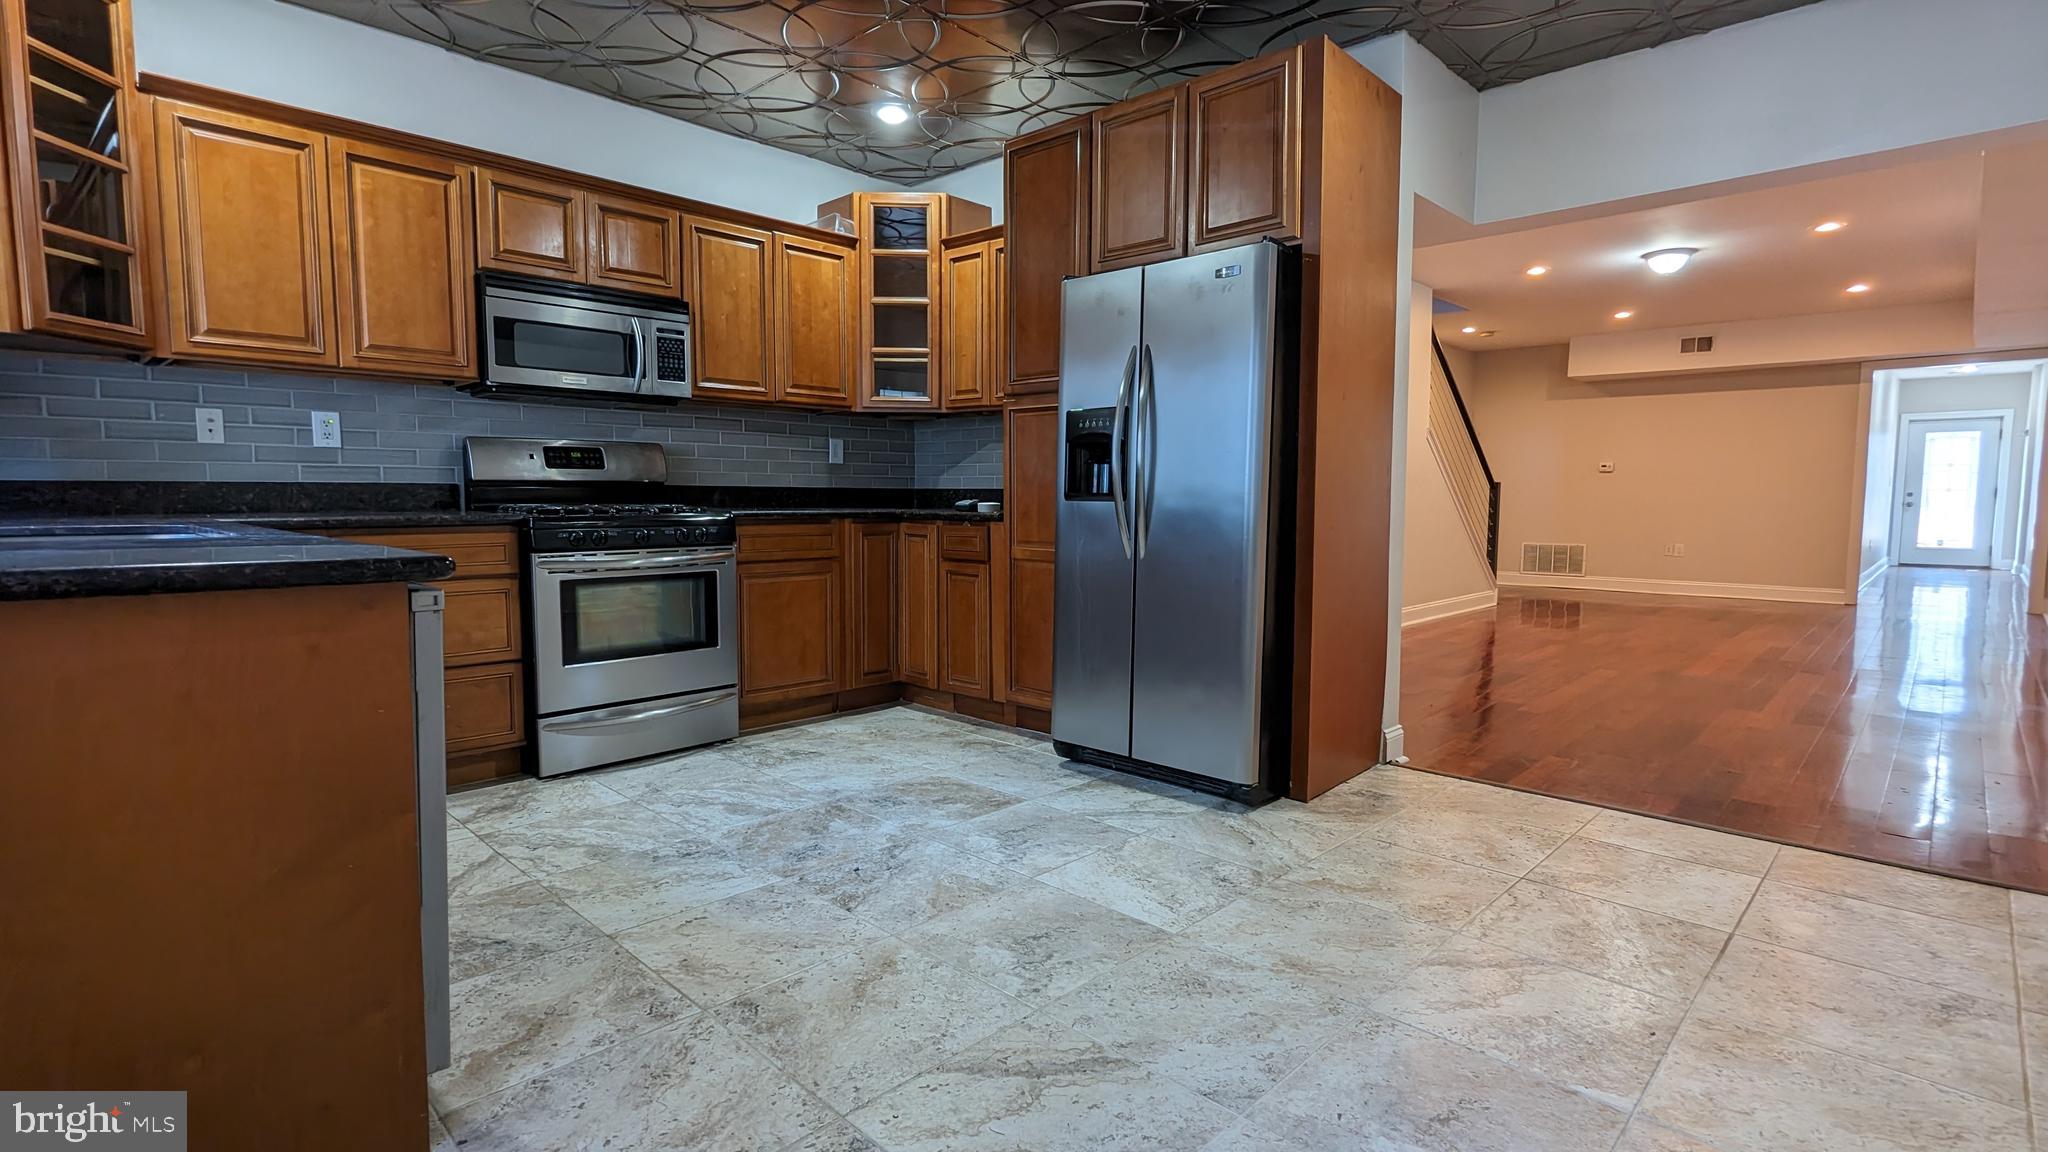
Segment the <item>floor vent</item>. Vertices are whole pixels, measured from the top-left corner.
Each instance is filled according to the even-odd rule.
[[[1525,543],[1522,547],[1522,560],[1521,569],[1522,573],[1583,577],[1585,573],[1585,544],[1539,544]]]

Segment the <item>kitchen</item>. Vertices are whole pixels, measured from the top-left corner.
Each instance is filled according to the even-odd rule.
[[[159,1087],[182,1066],[210,1147],[256,1147],[294,1115],[340,1123],[335,1098],[378,1101],[306,1147],[413,1146],[422,1127],[511,1085],[473,997],[477,948],[532,949],[446,892],[552,892],[534,923],[581,942],[847,862],[831,841],[870,845],[878,805],[917,811],[926,830],[988,816],[1029,794],[1173,815],[1327,792],[1375,762],[1385,614],[1370,568],[1387,544],[1370,444],[1388,439],[1388,382],[1355,366],[1392,361],[1390,325],[1316,323],[1390,300],[1392,94],[1322,39],[1007,141],[1003,225],[977,200],[942,192],[856,189],[787,220],[137,69],[126,0],[16,0],[4,7],[10,257],[0,411],[0,627],[11,653],[5,717],[30,770],[0,873],[38,896],[11,911],[0,942],[23,962],[0,996],[7,1018],[37,1022],[0,1068],[9,1085]],[[1060,714],[1117,689],[1061,686],[1061,670],[1120,658],[1126,685],[1145,654],[1057,656],[1100,624],[1056,625],[1067,534],[1134,531],[1119,578],[1128,613],[1146,546],[1173,555],[1179,471],[1254,474],[1231,599],[1180,603],[1165,627],[1258,606],[1225,661],[1226,700],[1190,689],[1232,718],[1160,753],[1109,717],[1063,732]],[[1246,437],[1183,459],[1149,389],[1172,365],[1163,325],[1139,306],[1140,267],[1207,253],[1198,274],[1246,309]],[[611,847],[654,871],[628,876],[585,850],[529,842],[524,869],[547,884],[479,885],[472,865],[504,863],[551,820],[659,795],[675,801],[668,844],[621,826]],[[1071,363],[1069,277],[1122,271],[1131,371]],[[92,907],[125,890],[149,905],[164,964],[124,963]],[[76,1040],[181,998],[207,1026],[159,1020],[119,1045]],[[937,889],[992,894],[1015,878],[953,863],[935,873]],[[691,765],[732,770],[713,795],[644,781]],[[103,769],[136,799],[98,817],[81,768]],[[1244,738],[1230,758],[1175,764],[1218,732]],[[34,1008],[66,971],[67,1004],[102,998],[99,1012]],[[296,899],[344,894],[349,914],[285,914]],[[775,749],[782,772],[738,770],[747,747]],[[277,941],[266,955],[222,947],[252,929]],[[1109,378],[1102,394],[1062,393],[1077,374]],[[309,996],[322,1002],[299,1028],[278,1022]],[[269,747],[305,774],[258,772]],[[1149,935],[1082,916],[1076,930]],[[317,1076],[281,1071],[318,1047]],[[1163,503],[1123,492],[1143,474]],[[1081,409],[1130,431],[1077,426]],[[248,835],[256,802],[278,818]],[[1231,159],[1204,165],[1211,132]],[[652,1015],[674,1006],[641,982]],[[1115,837],[1083,816],[1075,834]]]

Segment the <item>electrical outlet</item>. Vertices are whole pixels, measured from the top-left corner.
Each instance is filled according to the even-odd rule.
[[[342,444],[341,428],[338,413],[327,411],[314,411],[310,414],[314,447],[340,448]]]
[[[194,413],[198,443],[224,443],[223,412],[218,408],[195,408]]]
[[[832,437],[828,439],[828,464],[844,464],[844,450],[845,442],[842,438]]]
[[[1685,556],[1685,545],[1681,543],[1668,543],[1664,545],[1663,554],[1668,557],[1681,558]]]

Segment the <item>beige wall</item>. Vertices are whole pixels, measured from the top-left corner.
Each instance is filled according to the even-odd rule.
[[[1410,322],[1405,509],[1402,530],[1401,573],[1404,624],[1485,606],[1485,597],[1494,587],[1491,575],[1462,523],[1428,436],[1430,390],[1432,294],[1428,288],[1416,284],[1411,303]]]
[[[1569,380],[1566,346],[1481,353],[1464,394],[1495,472],[1503,484],[1502,578],[1515,581],[1522,542],[1585,543],[1589,579],[1751,586],[1756,596],[1805,589],[1810,599],[1844,587],[1853,479],[1861,444],[1857,426],[1861,367],[1854,364],[1604,382]],[[1684,558],[1664,556],[1666,543],[1685,544]],[[1598,473],[1602,460],[1616,464],[1613,474]]]

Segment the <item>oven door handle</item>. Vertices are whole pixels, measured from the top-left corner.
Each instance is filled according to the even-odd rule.
[[[542,721],[542,731],[561,733],[578,733],[668,717],[728,702],[737,699],[738,690],[727,690],[712,696],[679,704],[651,707],[631,706],[587,713],[573,721],[555,722]]]
[[[609,560],[554,560],[539,557],[534,563],[540,572],[552,574],[583,574],[617,572],[671,573],[712,568],[735,558],[736,551],[722,550],[717,552],[681,558],[670,556],[654,556]]]

